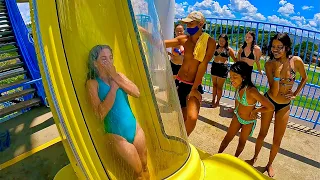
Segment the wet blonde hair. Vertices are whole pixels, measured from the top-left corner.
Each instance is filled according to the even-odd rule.
[[[107,45],[96,45],[90,50],[88,60],[88,70],[87,79],[96,79],[98,76],[98,71],[94,64],[95,60],[96,62],[98,58],[100,53],[103,49],[108,49],[112,52],[110,53],[113,54],[112,51],[111,47]]]

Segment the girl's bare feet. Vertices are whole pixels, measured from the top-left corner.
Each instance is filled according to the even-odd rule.
[[[150,180],[150,176],[149,171],[147,165],[145,168],[144,166],[143,173],[142,171],[144,179],[146,180]]]
[[[268,173],[269,177],[274,177],[275,173],[272,167],[272,165],[268,165],[266,168],[266,169]]]
[[[215,108],[219,105],[219,103],[212,101],[211,105],[210,106],[210,107]]]
[[[140,172],[138,175],[136,172],[135,177],[136,175],[136,180],[144,180],[143,173],[144,172]]]

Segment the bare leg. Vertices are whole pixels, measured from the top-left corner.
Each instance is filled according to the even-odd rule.
[[[182,110],[183,118],[185,123],[187,120],[187,107],[183,107]]]
[[[235,155],[235,157],[238,157],[240,155],[244,148],[247,140],[251,132],[253,125],[253,123],[246,125],[242,125],[239,141]]]
[[[272,164],[279,150],[281,142],[285,132],[287,125],[289,117],[290,110],[290,106],[288,106],[278,111],[275,115],[275,124],[274,131],[273,142],[270,153],[269,160],[269,161],[266,167],[268,172],[268,174],[271,178],[272,177],[276,174],[275,173],[272,167]]]
[[[217,80],[217,100],[215,104],[216,104],[216,107],[219,106],[219,103],[222,96],[223,88],[224,83],[226,79],[224,78],[222,78],[218,77]]]
[[[212,76],[212,103],[211,105],[214,109],[216,106],[215,99],[217,95],[217,76],[213,76],[212,74],[211,78]]]
[[[194,129],[195,128],[198,117],[199,112],[200,108],[200,104],[199,100],[195,97],[190,97],[188,101],[187,102],[187,121],[186,119],[185,124],[188,137]]]
[[[228,145],[232,140],[237,133],[241,127],[241,125],[237,119],[237,117],[235,116],[233,116],[232,120],[228,129],[228,131],[221,144],[219,149],[218,153],[222,153],[226,148]]]
[[[135,146],[122,137],[118,135],[112,134],[108,134],[108,138],[111,140],[114,145],[116,150],[121,157],[132,167],[136,175],[137,179],[143,179],[142,172],[142,164]]]
[[[252,159],[246,161],[248,164],[253,165],[256,161],[261,149],[263,145],[264,140],[268,132],[270,125],[274,112],[269,112],[265,113],[262,113],[261,120],[261,125],[260,130],[255,146],[255,153]]]
[[[143,174],[144,172],[144,176],[146,179],[150,179],[149,174],[147,163],[147,149],[146,144],[145,135],[143,130],[137,122],[136,127],[136,133],[135,138],[133,144],[136,148],[139,155],[140,161],[141,159]]]

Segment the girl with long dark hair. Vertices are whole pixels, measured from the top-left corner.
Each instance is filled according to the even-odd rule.
[[[221,34],[218,39],[219,40],[217,45],[216,48],[214,55],[215,56],[211,66],[212,84],[213,89],[212,90],[213,97],[212,100],[212,105],[210,105],[214,108],[220,105],[219,104],[219,103],[222,96],[222,89],[226,79],[228,75],[228,58],[230,57],[235,61],[237,61],[234,50],[228,45],[228,36],[225,34]]]
[[[262,54],[261,51],[260,47],[256,45],[256,36],[254,32],[253,31],[249,31],[245,36],[245,40],[244,43],[237,53],[237,57],[238,61],[243,61],[247,63],[250,67],[252,73],[254,63],[256,63],[258,70],[261,75],[263,75],[260,65],[260,58]]]
[[[265,95],[273,104],[275,108],[274,111],[262,113],[262,122],[260,132],[256,144],[254,157],[246,162],[253,165],[257,158],[263,144],[263,142],[267,134],[273,116],[275,117],[274,128],[273,143],[271,149],[268,163],[266,169],[270,177],[273,177],[275,173],[272,167],[272,164],[277,154],[288,123],[290,111],[290,104],[300,92],[307,82],[307,76],[302,59],[298,56],[291,56],[291,40],[287,33],[279,33],[271,39],[269,47],[270,56],[270,60],[266,63],[265,67],[269,85],[269,89]],[[295,82],[296,73],[299,73],[302,79],[295,91],[292,89]]]
[[[237,157],[240,155],[244,148],[247,140],[249,136],[252,136],[254,129],[256,125],[257,114],[258,112],[262,113],[266,112],[270,112],[274,110],[274,106],[272,104],[267,98],[260,94],[256,87],[252,84],[251,77],[250,66],[244,62],[239,61],[231,66],[230,71],[230,78],[232,86],[236,88],[235,103],[236,107],[234,111],[234,115],[230,125],[228,131],[221,144],[218,153],[222,153],[240,129],[241,131],[239,141],[235,155]],[[261,107],[256,108],[256,103],[261,102]]]

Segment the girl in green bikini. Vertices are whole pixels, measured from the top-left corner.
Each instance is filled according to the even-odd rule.
[[[230,78],[232,86],[236,88],[235,101],[236,107],[234,111],[234,116],[229,127],[228,131],[221,144],[218,153],[222,153],[240,129],[241,131],[237,148],[235,155],[237,157],[240,155],[244,148],[249,135],[252,136],[253,131],[256,125],[257,114],[258,112],[262,113],[274,111],[274,105],[265,97],[261,94],[259,92],[253,84],[251,80],[251,68],[246,62],[239,61],[231,66],[230,71]],[[257,101],[261,103],[261,107],[256,108]]]
[[[88,75],[88,79],[86,84],[90,102],[96,115],[101,119],[104,125],[104,129],[110,142],[114,145],[116,150],[123,159],[134,169],[137,179],[149,179],[149,174],[147,166],[147,151],[144,131],[142,129],[136,120],[131,110],[127,95],[128,94],[137,98],[140,94],[138,87],[124,75],[117,72],[113,64],[113,56],[112,49],[106,45],[98,45],[93,47],[89,54]]]

